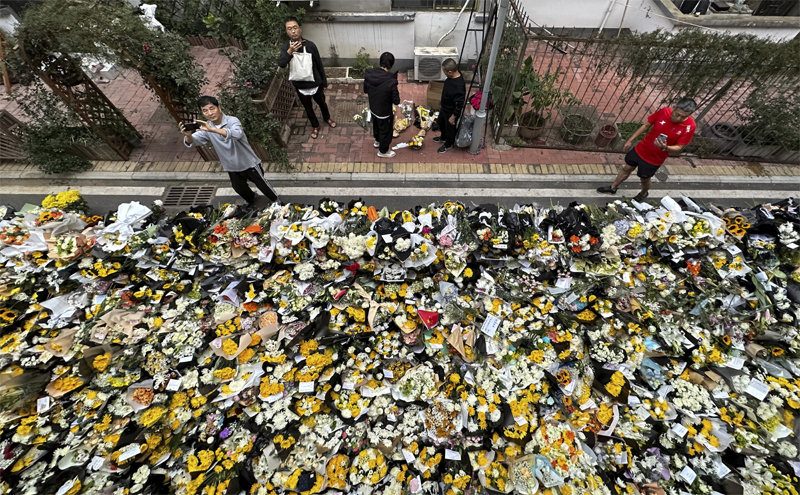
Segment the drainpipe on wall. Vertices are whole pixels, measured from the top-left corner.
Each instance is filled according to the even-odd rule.
[[[492,46],[488,63],[486,77],[483,83],[481,103],[474,122],[472,142],[470,143],[469,153],[475,155],[479,153],[483,137],[486,119],[486,106],[491,93],[491,83],[497,56],[506,18],[509,8],[509,0],[500,0],[498,8],[495,32],[493,39]]]
[[[454,31],[464,11],[468,5],[472,0],[465,0],[464,4],[462,7],[452,28],[439,39],[435,47],[439,47],[444,38]]]
[[[602,33],[602,31],[604,28],[607,22],[614,7],[615,1],[616,0],[610,0],[609,3],[608,7],[605,13],[602,21],[598,29],[598,34]]]
[[[619,38],[622,30],[623,24],[630,0],[626,0],[626,3],[623,11],[618,30],[616,37]]]

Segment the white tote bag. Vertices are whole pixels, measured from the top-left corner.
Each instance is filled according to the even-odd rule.
[[[312,54],[305,51],[305,47],[303,47],[303,52],[294,52],[293,57],[290,62],[290,68],[289,81],[302,81],[306,82],[309,81],[314,82],[313,67]]]

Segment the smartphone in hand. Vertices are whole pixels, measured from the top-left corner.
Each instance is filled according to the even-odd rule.
[[[663,142],[665,146],[667,142],[667,135],[663,133],[661,133],[657,138],[657,140]]]
[[[200,124],[196,122],[185,122],[184,121],[183,126],[184,131],[196,131],[200,129]]]

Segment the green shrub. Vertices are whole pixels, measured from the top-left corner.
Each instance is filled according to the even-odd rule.
[[[369,54],[364,47],[361,47],[357,55],[352,69],[349,73],[355,78],[363,78],[366,70],[373,67],[371,63],[369,58]]]
[[[46,173],[51,174],[82,171],[90,168],[92,164],[76,152],[75,145],[80,145],[89,147],[99,144],[100,140],[86,128],[64,127],[59,125],[46,124],[42,125],[25,125],[25,138],[23,144],[29,163],[33,164]]]
[[[12,93],[12,99],[19,104],[22,111],[30,120],[23,125],[24,140],[23,145],[28,161],[47,173],[60,173],[87,170],[92,164],[80,155],[75,146],[93,147],[103,143],[89,128],[76,126],[82,120],[38,79],[25,89]]]

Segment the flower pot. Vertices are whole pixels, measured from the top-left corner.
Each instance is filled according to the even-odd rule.
[[[524,139],[530,141],[534,140],[540,137],[543,132],[544,126],[547,120],[547,119],[537,112],[533,111],[529,111],[521,115],[519,122],[519,136]]]
[[[499,136],[505,138],[511,138],[515,137],[519,135],[520,127],[518,122],[515,120],[511,123],[499,124]]]
[[[583,143],[591,134],[594,126],[591,120],[583,115],[575,114],[566,115],[562,123],[561,132],[562,139],[569,144],[577,145]]]
[[[617,130],[616,126],[612,125],[603,125],[599,131],[594,141],[597,146],[602,148],[607,146],[616,138],[617,134]]]
[[[737,143],[739,136],[738,129],[733,125],[726,123],[715,123],[717,124],[703,126],[700,134],[712,140],[716,145],[716,153],[721,154],[729,154],[730,152]]]

